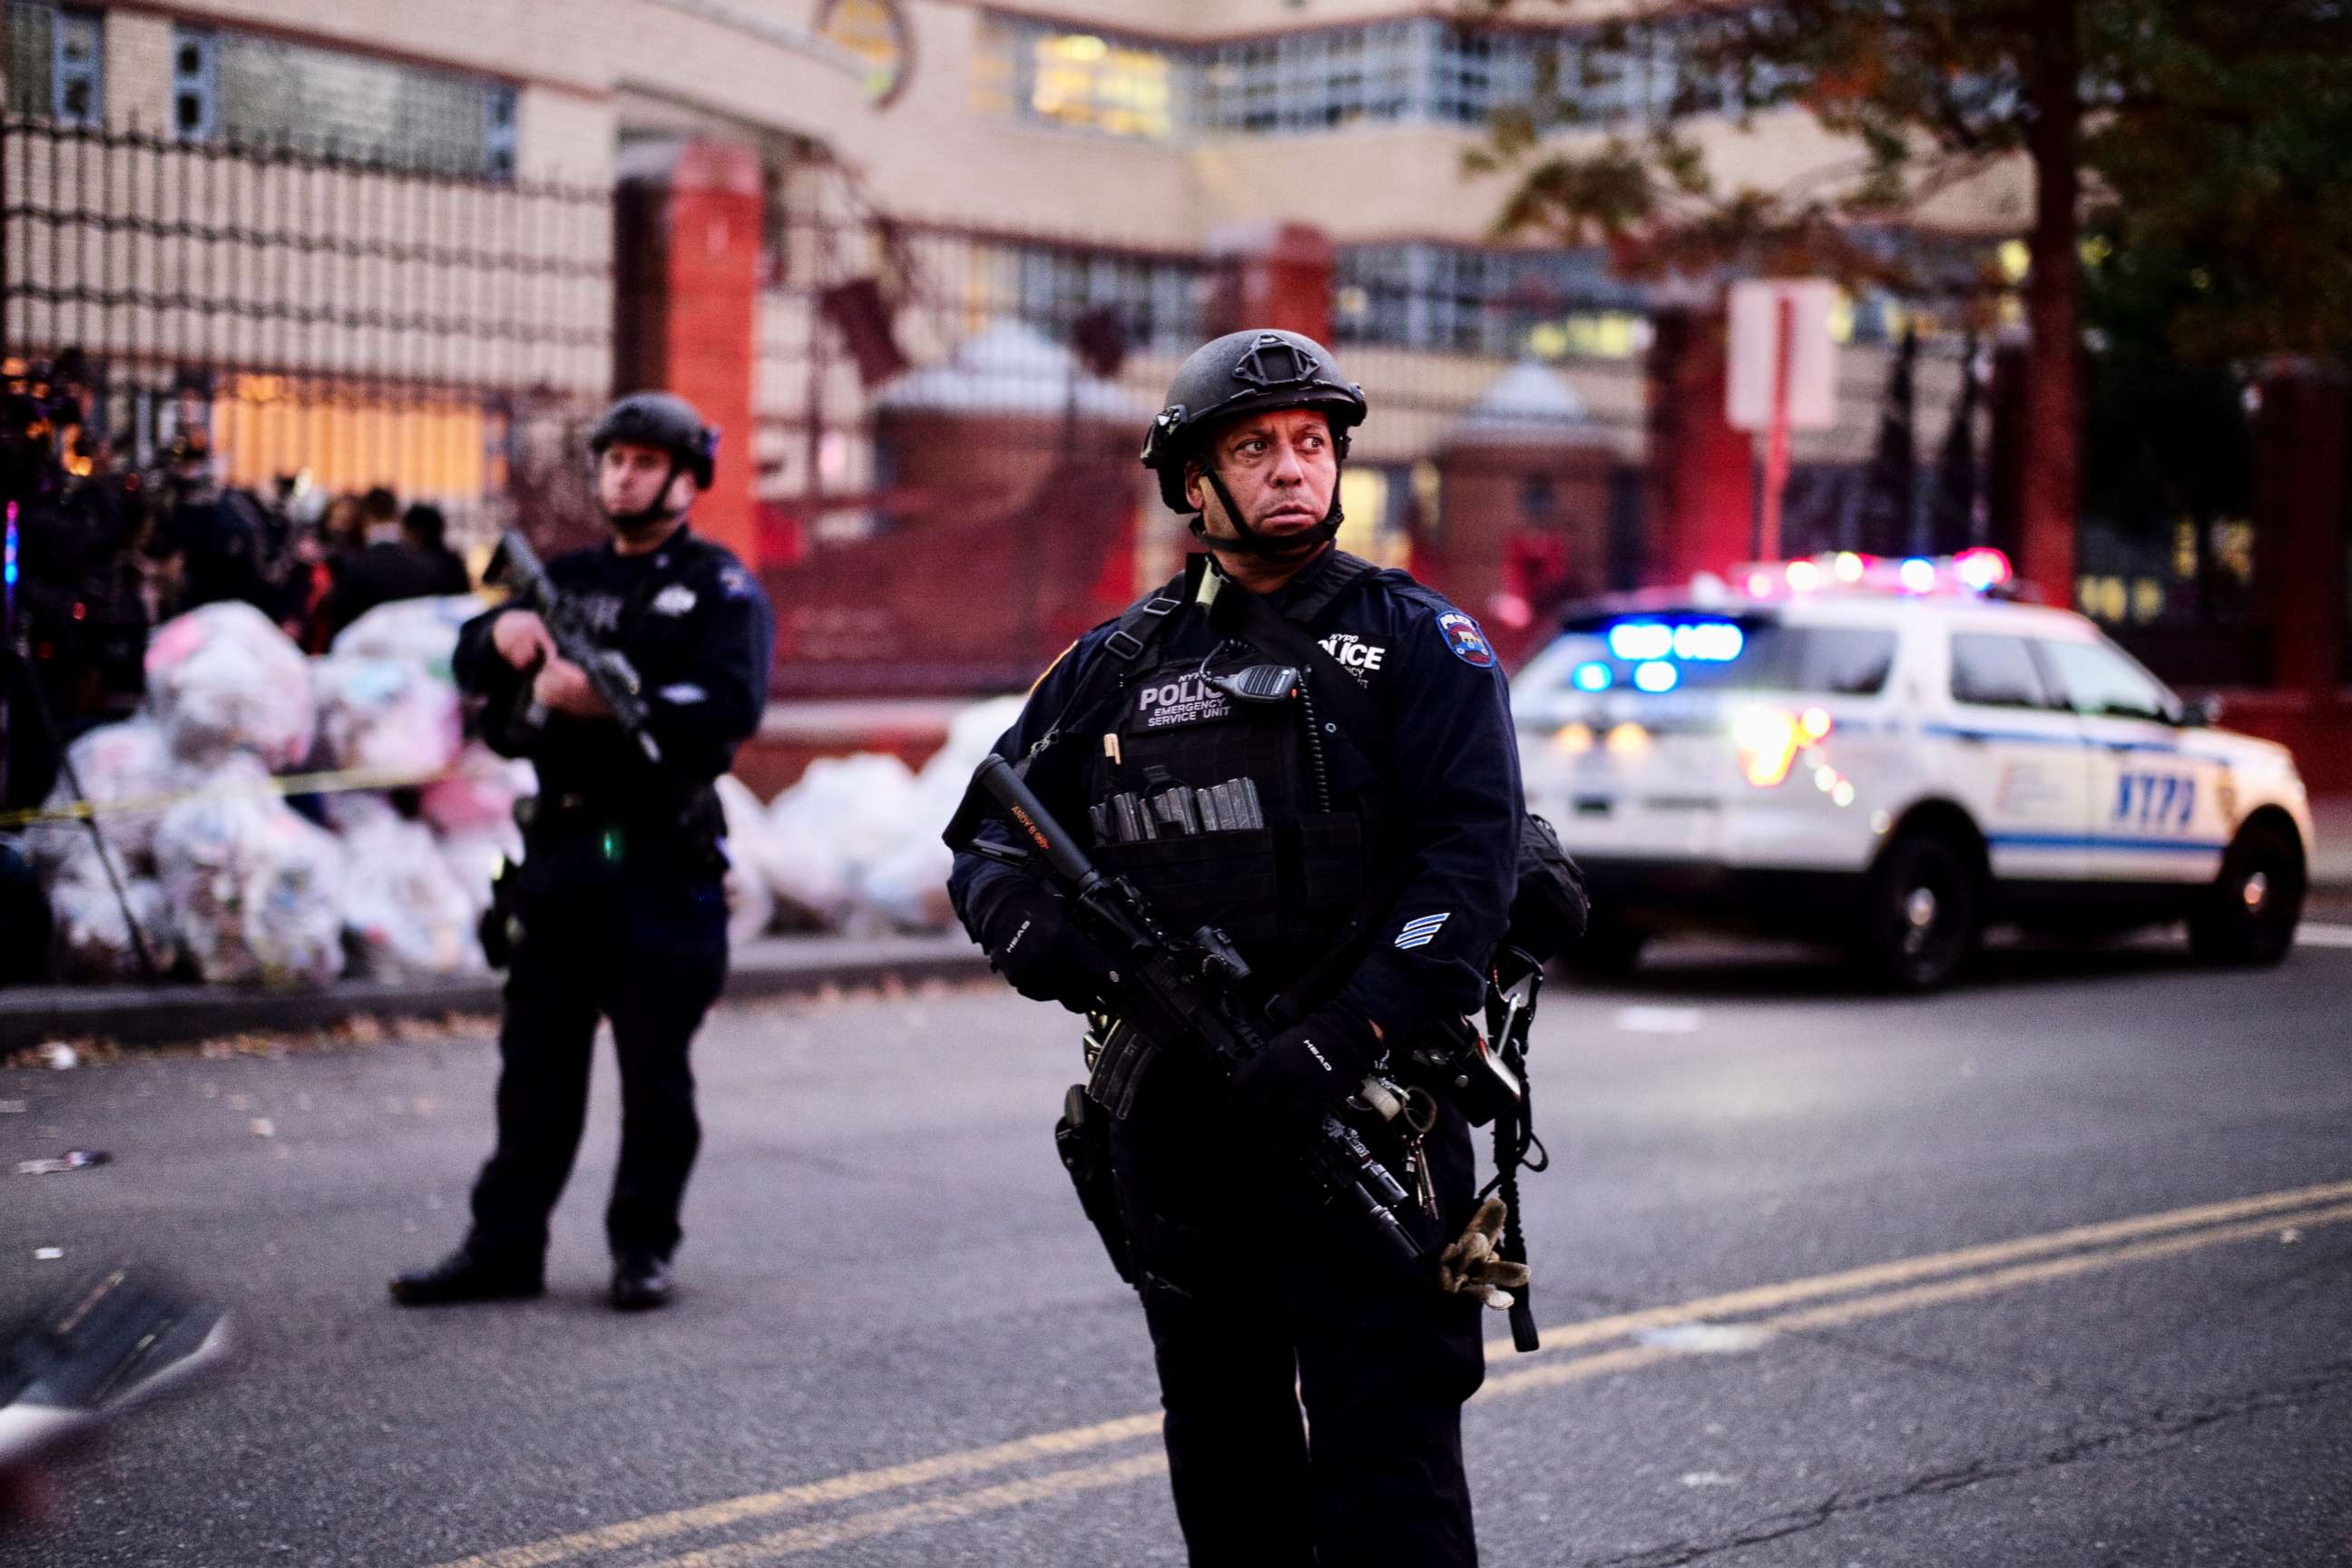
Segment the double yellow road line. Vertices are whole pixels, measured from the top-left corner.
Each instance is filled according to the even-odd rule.
[[[1680,1326],[1732,1323],[1763,1336],[1835,1328],[2042,1283],[2352,1220],[2352,1182],[2343,1182],[2163,1212],[1735,1291],[1546,1329],[1544,1351],[1534,1357],[1512,1357],[1507,1339],[1488,1344],[1489,1359],[1500,1368],[1477,1395],[1480,1403],[1706,1353],[1706,1340],[1644,1337]],[[533,1568],[623,1553],[667,1541],[1156,1439],[1161,1418],[1152,1412],[640,1518],[444,1563],[439,1568]],[[787,1526],[753,1538],[666,1557],[643,1568],[745,1568],[848,1542],[961,1520],[1160,1475],[1166,1461],[1155,1442],[1150,1451],[1047,1470],[1019,1479]]]

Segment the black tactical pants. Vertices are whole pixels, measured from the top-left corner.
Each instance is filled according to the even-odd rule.
[[[1351,1215],[1314,1203],[1295,1173],[1273,1172],[1244,1152],[1218,1085],[1181,1081],[1177,1064],[1163,1057],[1129,1121],[1113,1125],[1113,1166],[1130,1234],[1166,1410],[1165,1437],[1178,1515],[1195,1565],[1445,1568],[1476,1563],[1460,1428],[1460,1407],[1484,1379],[1481,1307],[1411,1279],[1372,1249]],[[1472,1207],[1474,1165],[1468,1126],[1448,1111],[1428,1142],[1446,1238],[1458,1235]]]
[[[549,1216],[571,1172],[584,1121],[593,1042],[600,1017],[611,1022],[621,1075],[622,1133],[618,1167],[605,1220],[613,1253],[669,1257],[680,1237],[679,1207],[700,1139],[688,1058],[691,1040],[720,989],[728,963],[724,900],[719,876],[649,853],[615,865],[605,862],[596,845],[560,842],[532,848],[525,860],[517,908],[525,926],[506,982],[497,1105],[498,1143],[473,1189],[473,1249],[484,1256],[535,1262],[546,1250]]]

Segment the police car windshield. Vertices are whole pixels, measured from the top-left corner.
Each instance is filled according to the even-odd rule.
[[[1898,642],[1894,631],[1860,627],[1789,626],[1767,616],[1730,616],[1694,609],[1592,617],[1568,622],[1561,635],[1526,672],[1549,691],[1566,694],[1624,690],[1655,695],[1689,691],[1787,691],[1815,695],[1875,696],[1886,683]]]

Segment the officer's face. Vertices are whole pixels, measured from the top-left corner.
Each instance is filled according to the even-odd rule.
[[[1276,538],[1314,529],[1327,516],[1339,471],[1327,416],[1318,410],[1291,409],[1243,417],[1216,434],[1210,446],[1220,477],[1250,529],[1263,537]],[[1196,466],[1188,473],[1187,498],[1203,509],[1206,530],[1211,538],[1238,537],[1214,493]]]
[[[663,511],[672,516],[684,511],[693,502],[698,488],[692,476],[681,472],[673,479],[674,457],[664,448],[628,441],[616,441],[605,448],[597,468],[597,492],[599,503],[609,515],[640,514],[659,501]]]

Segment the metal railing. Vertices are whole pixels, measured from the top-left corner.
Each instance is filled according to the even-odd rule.
[[[316,152],[193,142],[139,130],[57,123],[21,116],[0,118],[0,352],[32,360],[78,349],[93,369],[96,424],[119,461],[144,465],[189,422],[205,424],[234,483],[305,468],[332,489],[380,483],[463,508],[501,500],[516,421],[602,397],[611,383],[614,273],[610,187],[467,177]]]

